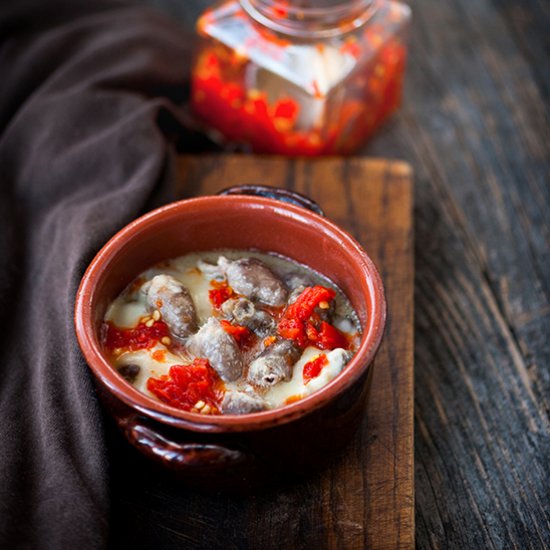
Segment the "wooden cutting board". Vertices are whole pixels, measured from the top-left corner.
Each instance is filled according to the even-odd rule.
[[[310,549],[414,548],[413,432],[413,250],[411,169],[406,163],[384,160],[330,158],[312,161],[267,157],[210,155],[179,157],[176,195],[181,198],[211,194],[231,185],[257,183],[289,188],[304,193],[319,203],[328,217],[355,236],[378,266],[385,285],[389,313],[385,337],[376,359],[370,400],[362,428],[355,438],[329,467],[306,481],[266,494],[244,497],[199,494],[171,484],[167,479],[149,477],[146,489],[140,492],[131,484],[124,482],[113,487],[112,547],[136,544],[141,548],[278,549]]]

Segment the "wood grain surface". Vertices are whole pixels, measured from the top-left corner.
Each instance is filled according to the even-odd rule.
[[[417,543],[420,548],[550,548],[550,214],[550,154],[548,40],[550,3],[533,1],[446,1],[422,0],[412,3],[414,20],[405,104],[399,114],[364,152],[371,155],[394,154],[409,161],[415,170],[415,266],[415,454]]]
[[[225,548],[301,549],[414,548],[412,321],[413,317],[412,210],[411,170],[406,163],[363,159],[306,161],[236,156],[186,156],[179,160],[180,175],[175,193],[182,198],[214,193],[228,186],[243,183],[258,183],[288,188],[307,194],[321,205],[327,216],[354,235],[363,245],[380,269],[388,300],[388,323],[384,340],[376,359],[370,399],[363,425],[355,438],[330,466],[306,480],[271,492],[242,497],[223,495],[206,495],[191,491],[146,468],[122,445],[114,466],[114,508],[112,546],[147,548]],[[145,489],[135,486],[135,476],[143,477],[146,471]]]

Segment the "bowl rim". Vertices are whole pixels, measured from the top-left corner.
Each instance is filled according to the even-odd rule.
[[[382,280],[374,263],[355,238],[328,219],[304,208],[269,198],[249,196],[208,195],[172,202],[148,212],[129,223],[112,236],[96,255],[87,268],[81,280],[76,296],[74,322],[78,342],[84,357],[95,378],[117,398],[130,407],[145,416],[171,426],[198,432],[236,432],[256,430],[286,423],[310,413],[331,401],[356,382],[371,366],[382,339],[386,321],[386,302]],[[148,396],[120,377],[102,354],[100,342],[95,336],[92,307],[92,303],[97,284],[104,277],[117,254],[133,238],[160,220],[181,215],[189,208],[207,208],[211,204],[235,202],[241,208],[255,210],[268,208],[278,216],[289,217],[301,223],[314,222],[321,225],[327,233],[356,258],[364,274],[372,305],[372,309],[363,329],[359,347],[343,371],[323,387],[298,401],[275,409],[247,414],[202,415],[177,409]]]

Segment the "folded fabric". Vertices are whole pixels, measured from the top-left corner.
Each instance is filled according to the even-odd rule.
[[[0,10],[0,213],[0,309],[2,313],[0,347],[0,548],[94,548],[106,545],[109,507],[106,450],[101,414],[90,375],[77,346],[72,320],[75,293],[81,276],[96,252],[118,229],[137,216],[170,198],[172,145],[166,134],[185,136],[180,109],[188,69],[190,41],[179,28],[146,8],[104,0],[84,1],[20,0],[4,3]]]

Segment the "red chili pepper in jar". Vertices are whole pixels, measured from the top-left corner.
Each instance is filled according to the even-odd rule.
[[[409,7],[396,1],[377,0],[375,9],[371,10],[370,1],[363,7],[354,2],[343,3],[336,18],[330,8],[291,0],[275,0],[271,2],[248,2],[245,9],[238,0],[226,0],[213,9],[208,9],[196,24],[201,39],[191,74],[192,110],[205,127],[214,130],[211,136],[225,143],[245,144],[255,152],[302,156],[350,153],[358,148],[399,105],[405,63],[394,62],[399,57],[386,55],[384,49],[393,43],[403,46],[403,38],[410,16]],[[324,35],[330,29],[330,37]]]

